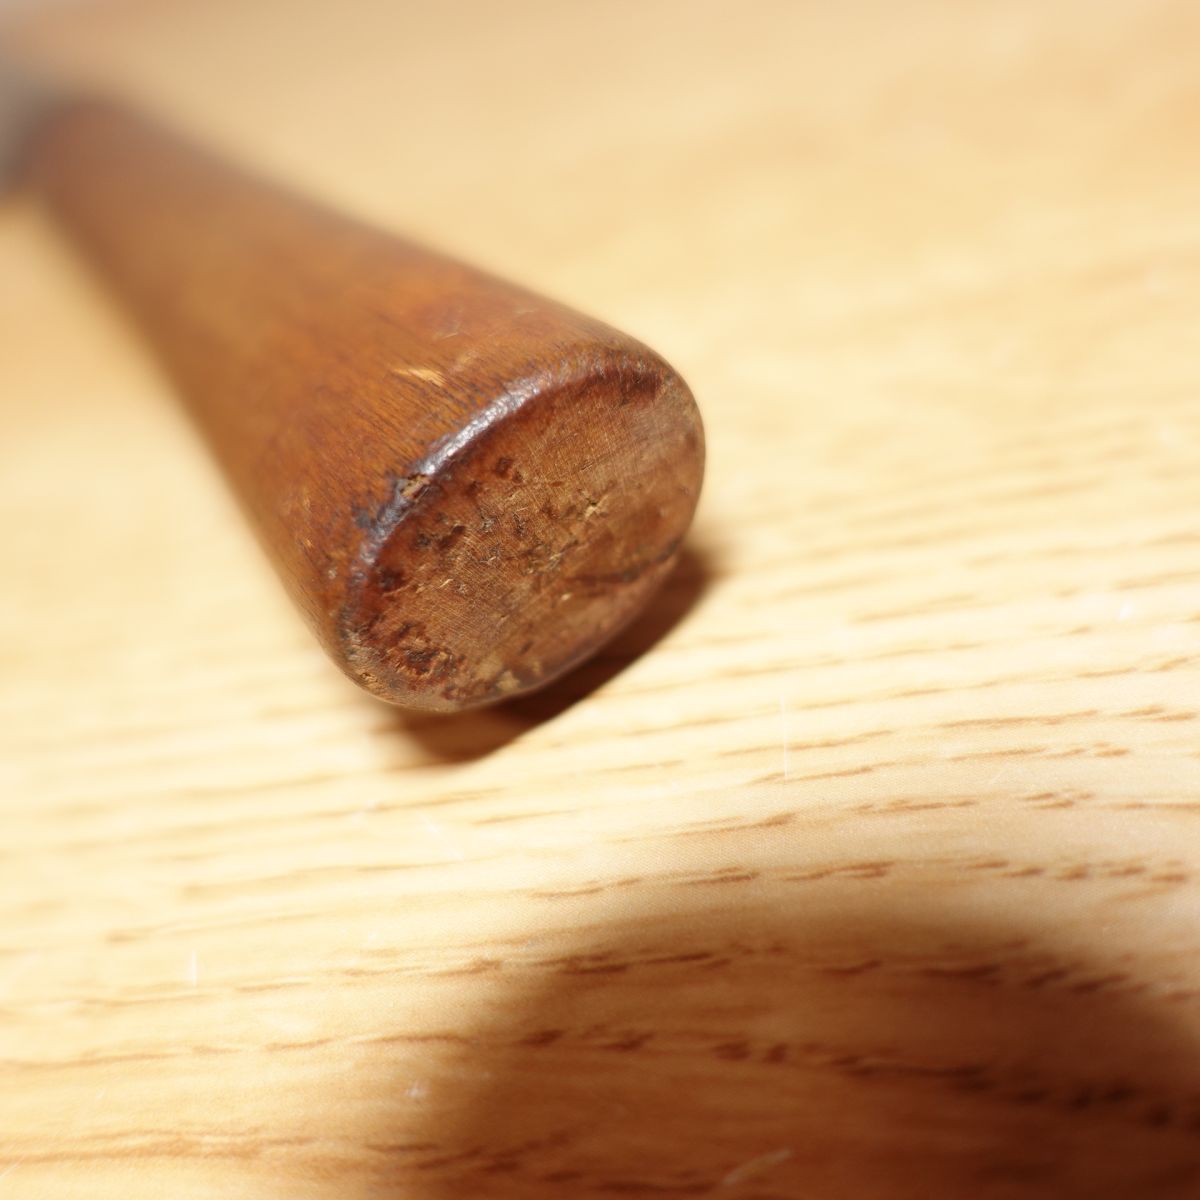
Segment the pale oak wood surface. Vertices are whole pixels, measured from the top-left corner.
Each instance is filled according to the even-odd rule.
[[[598,662],[540,701],[456,720],[406,719],[359,694],[327,664],[286,602],[145,347],[31,205],[16,199],[0,213],[2,865],[0,869],[0,1195],[19,1197],[522,1197],[705,1195],[748,1197],[1195,1196],[1200,1188],[1200,533],[1200,232],[1199,9],[1193,4],[489,5],[221,4],[132,4],[26,15],[17,34],[28,52],[109,81],[258,167],[610,319],[664,352],[694,386],[708,424],[711,470],[687,561],[651,614]]]

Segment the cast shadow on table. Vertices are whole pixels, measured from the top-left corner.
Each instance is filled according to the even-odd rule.
[[[1181,1198],[1200,1196],[1200,1048],[1183,1023],[1194,1003],[1139,984],[1119,958],[1086,957],[1053,940],[1053,926],[998,907],[988,916],[941,911],[936,896],[918,904],[883,881],[856,880],[826,900],[812,883],[795,882],[791,899],[752,900],[753,880],[678,887],[678,906],[641,911],[631,899],[611,912],[618,934],[602,934],[537,962],[524,958],[480,982],[505,1002],[447,1056],[439,1085],[443,1101],[401,1129],[371,1132],[372,1145],[386,1156],[363,1196],[439,1200],[541,1200],[601,1196],[723,1196],[775,1200],[859,1197],[882,1200]]]
[[[715,572],[715,555],[694,533],[683,546],[677,563],[660,590],[638,617],[594,656],[536,694],[493,707],[457,714],[416,714],[387,709],[387,719],[392,730],[418,742],[424,750],[442,762],[467,762],[498,750],[529,729],[550,720],[606,684],[649,651],[688,614],[710,586]]]

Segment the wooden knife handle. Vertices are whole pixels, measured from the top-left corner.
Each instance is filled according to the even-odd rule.
[[[56,215],[145,329],[189,401],[293,597],[335,662],[364,689],[405,707],[450,710],[488,703],[544,684],[587,656],[635,614],[670,568],[695,507],[703,469],[703,432],[689,389],[663,361],[641,344],[595,321],[450,259],[346,218],[248,175],[120,106],[79,101],[46,119],[30,151],[30,176]]]

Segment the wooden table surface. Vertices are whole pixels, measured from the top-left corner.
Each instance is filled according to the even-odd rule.
[[[715,1196],[747,1198],[1196,1197],[1200,1173],[1200,17],[1196,3],[723,3],[495,4],[137,3],[26,11],[10,34],[28,53],[118,85],[218,147],[388,227],[409,232],[612,321],[660,349],[690,380],[707,420],[711,468],[685,562],[646,618],[592,665],[538,699],[457,719],[408,718],[360,694],[328,665],[287,602],[145,346],[34,207],[17,196],[0,209],[0,813],[0,1196],[327,1200]]]

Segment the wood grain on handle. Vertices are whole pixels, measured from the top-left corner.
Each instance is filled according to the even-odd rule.
[[[452,710],[493,701],[546,683],[588,655],[634,615],[669,570],[695,507],[703,468],[703,435],[690,391],[662,360],[637,342],[594,321],[463,265],[350,220],[247,176],[119,106],[81,102],[64,107],[38,134],[30,173],[54,211],[151,336],[231,478],[294,598],[333,659],[368,691],[405,706]]]

